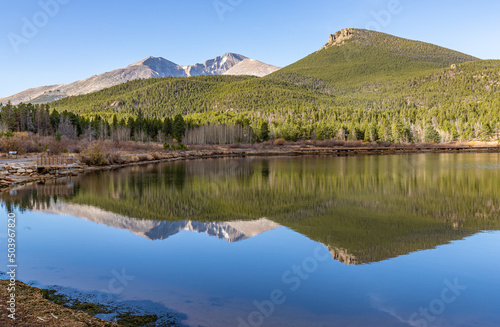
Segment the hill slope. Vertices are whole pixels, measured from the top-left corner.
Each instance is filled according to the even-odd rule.
[[[75,97],[69,97],[52,103],[51,107],[60,111],[68,110],[82,114],[97,114],[107,115],[116,113],[121,114],[137,114],[139,109],[147,116],[152,117],[162,118],[166,115],[170,116],[180,113],[185,115],[197,113],[219,113],[275,110],[289,107],[322,103],[333,104],[332,98],[327,95],[303,88],[292,83],[276,80],[269,80],[248,76],[201,76],[185,78],[166,78],[132,81],[93,93]]]
[[[140,110],[149,117],[161,118],[179,113],[187,116],[193,124],[248,122],[256,131],[264,120],[269,121],[272,135],[292,139],[316,137],[374,141],[381,140],[392,142],[422,142],[425,138],[425,130],[431,127],[437,130],[441,141],[499,138],[500,129],[500,61],[483,61],[467,55],[426,43],[408,40],[376,32],[348,29],[333,34],[326,45],[318,51],[297,62],[263,78],[244,76],[203,76],[184,78],[169,78],[133,81],[94,93],[76,97],[69,97],[53,103],[52,107],[60,111],[68,110],[83,114],[100,114],[110,119],[113,114],[120,116],[137,114]]]
[[[327,44],[320,50],[291,65],[284,68],[271,76],[283,79],[289,79],[289,75],[296,75],[319,79],[337,87],[349,87],[384,82],[399,81],[406,78],[424,74],[434,69],[449,67],[454,64],[478,60],[474,57],[427,43],[409,40],[386,34],[372,31],[356,29],[343,29],[330,36]]]

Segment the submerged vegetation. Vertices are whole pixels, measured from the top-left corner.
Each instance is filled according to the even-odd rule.
[[[78,299],[72,298],[66,295],[60,294],[55,289],[40,289],[42,297],[54,303],[73,310],[84,312],[92,316],[95,316],[99,314],[109,314],[116,313],[116,308],[109,308],[105,305],[88,302],[82,302]],[[156,322],[160,319],[157,314],[138,314],[127,311],[123,312],[119,311],[111,320],[117,324],[117,326],[131,327],[136,326],[141,326],[145,327],[150,326],[157,326]],[[180,326],[179,322],[171,315],[162,316],[161,326]]]
[[[58,294],[57,290],[51,289],[42,289],[41,291],[43,298],[48,300],[56,304],[75,310],[82,311],[90,315],[94,316],[100,313],[106,313],[108,312],[103,305],[96,304],[92,303],[86,303],[88,302],[83,303],[78,300],[70,299],[69,297],[62,294]]]
[[[141,326],[156,326],[155,322],[159,319],[158,318],[157,315],[146,315],[140,316],[136,315],[132,315],[129,313],[124,313],[126,314],[121,314],[117,316],[117,321],[120,326],[130,327]],[[168,326],[177,326],[173,324],[172,324],[166,325]]]

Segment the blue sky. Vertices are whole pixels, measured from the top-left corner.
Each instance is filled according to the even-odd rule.
[[[179,64],[195,64],[231,51],[278,66],[286,66],[317,50],[326,43],[329,34],[346,27],[368,28],[403,37],[433,43],[467,53],[485,59],[500,59],[500,1],[494,1],[362,0],[265,1],[261,0],[144,0],[140,1],[110,0],[33,0],[13,1],[5,0],[0,2],[0,97],[14,94],[30,87],[71,82],[125,66],[149,56],[160,56]]]

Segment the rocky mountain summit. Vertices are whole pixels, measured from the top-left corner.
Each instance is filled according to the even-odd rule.
[[[9,101],[14,105],[24,102],[39,103],[51,102],[69,96],[75,96],[94,92],[136,79],[142,79],[166,77],[186,77],[204,75],[221,75],[227,73],[232,68],[242,62],[250,59],[242,55],[233,53],[227,53],[225,54],[198,64],[182,66],[161,57],[149,57],[125,67],[101,74],[82,80],[67,84],[61,84],[32,88],[14,95],[0,99],[0,103],[8,103]],[[248,75],[263,76],[275,71],[266,67],[274,67],[254,60],[250,63],[256,62],[261,64],[253,64],[246,66],[235,72],[235,75]]]
[[[356,30],[350,28],[346,28],[336,32],[336,33],[330,35],[327,44],[322,48],[325,49],[334,46],[339,46],[345,44],[345,42],[353,37]],[[357,30],[361,32],[363,30]]]
[[[227,53],[222,56],[219,56],[214,59],[208,60],[201,64],[197,64],[188,66],[184,66],[187,76],[212,75],[221,75],[223,74],[239,63],[248,58],[242,55],[231,53]]]

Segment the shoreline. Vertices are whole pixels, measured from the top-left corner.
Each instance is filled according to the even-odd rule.
[[[500,145],[481,145],[477,146],[448,144],[444,145],[420,146],[397,145],[374,147],[358,146],[350,147],[340,146],[326,147],[297,145],[273,146],[268,149],[264,148],[256,149],[255,147],[242,145],[237,148],[226,146],[213,146],[213,149],[174,151],[176,152],[128,153],[120,154],[114,163],[110,163],[99,166],[90,166],[82,164],[79,159],[73,168],[59,168],[41,169],[36,166],[36,155],[18,159],[1,159],[0,164],[0,192],[6,192],[11,190],[15,187],[31,183],[43,183],[47,180],[68,176],[75,176],[95,171],[112,170],[132,166],[184,160],[212,159],[219,158],[272,157],[296,157],[317,156],[340,157],[375,155],[425,154],[432,153],[500,153]],[[69,154],[70,157],[79,158],[77,154]]]
[[[8,317],[11,312],[7,310],[7,306],[2,306],[2,313],[0,316],[0,324],[3,326],[98,326],[108,327],[119,326],[118,324],[97,318],[81,310],[75,310],[60,304],[57,304],[45,298],[43,294],[44,289],[32,286],[17,280],[15,281],[16,295],[15,321]],[[0,297],[6,302],[8,297],[7,288],[10,280],[0,279],[0,284],[1,288]]]

